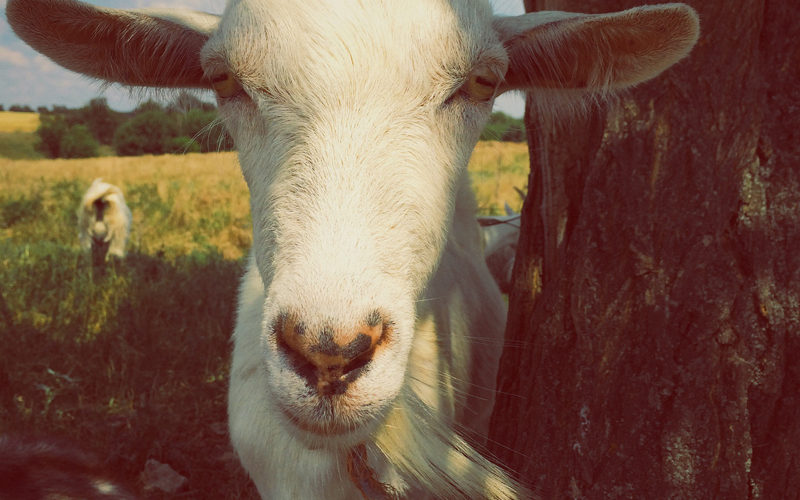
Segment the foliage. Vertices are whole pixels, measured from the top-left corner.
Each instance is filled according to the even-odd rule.
[[[177,136],[178,128],[173,118],[161,109],[150,109],[139,114],[118,128],[114,135],[113,143],[117,154],[121,156],[131,156],[148,154],[157,155],[172,152],[171,147],[172,140]]]
[[[78,124],[70,125],[66,116],[59,114],[49,114],[41,116],[37,134],[39,138],[38,150],[50,158],[85,158],[98,156],[98,142],[92,135],[86,125]]]
[[[183,167],[183,182],[160,184],[162,177],[156,174],[147,181],[133,168],[122,168],[125,175],[139,175],[139,183],[120,183],[134,214],[135,237],[129,255],[122,261],[112,260],[103,278],[94,274],[89,258],[78,251],[75,210],[90,179],[73,179],[76,171],[111,177],[99,166],[108,159],[93,159],[79,162],[9,162],[0,180],[0,340],[0,433],[57,435],[71,439],[96,452],[134,488],[146,461],[151,458],[168,464],[190,480],[191,498],[256,499],[255,492],[230,452],[225,428],[229,343],[241,262],[223,257],[214,242],[241,225],[249,232],[249,221],[231,213],[230,206],[197,190],[197,165],[206,160],[195,155],[191,172]],[[224,200],[244,192],[240,212],[247,212],[246,188],[242,184],[235,193],[229,180],[215,178],[209,183]],[[185,250],[179,252],[165,235],[175,235],[187,241]],[[168,499],[165,493],[139,492],[142,499]],[[130,160],[145,168],[151,159],[115,159],[123,166]],[[220,158],[217,154],[208,172],[220,174]],[[167,157],[175,165],[185,165],[185,157]],[[230,170],[223,172],[230,179],[236,164],[230,157]],[[28,183],[19,185],[14,179],[23,177]],[[52,163],[50,174],[41,169]],[[242,241],[244,251],[250,242]]]
[[[93,136],[100,144],[111,145],[113,141],[114,133],[117,128],[125,119],[125,115],[117,112],[110,109],[105,98],[95,98],[90,101],[88,105],[78,110],[76,119],[87,126]]]
[[[21,196],[8,199],[0,198],[0,228],[9,228],[19,223],[34,220],[43,212],[43,208],[41,194],[31,197]]]
[[[40,159],[44,157],[37,148],[38,144],[37,136],[35,133],[23,132],[0,132],[0,158],[19,159]]]
[[[521,119],[511,117],[501,112],[493,112],[481,136],[480,140],[491,141],[514,142],[525,142],[526,138],[525,134],[524,121]]]
[[[78,161],[0,161],[0,361],[0,432],[58,435],[84,444],[108,461],[108,465],[134,486],[148,458],[164,462],[189,479],[189,490],[176,496],[140,491],[142,499],[190,498],[255,499],[256,495],[232,455],[225,430],[227,381],[237,282],[252,236],[248,191],[233,153],[130,158],[96,158]],[[84,190],[98,175],[122,188],[134,218],[129,255],[122,261],[111,261],[104,278],[94,275],[88,257],[78,251],[76,210]],[[516,196],[511,186],[525,181],[520,164],[527,148],[520,144],[480,143],[470,165],[478,192],[486,188],[486,207],[502,206],[502,200],[490,200],[489,195]]]
[[[192,107],[186,113],[167,112],[176,108],[177,104],[165,109],[153,101],[148,101],[137,108],[135,117],[121,126],[115,134],[114,143],[117,154],[121,156],[174,153],[226,151],[233,149],[233,143],[225,128],[216,122],[217,114],[216,109],[209,109],[207,105],[187,94],[180,105]]]
[[[50,158],[57,158],[61,156],[61,143],[69,127],[64,116],[59,114],[43,115],[40,118],[40,124],[37,130],[39,141],[38,149],[46,156]]]
[[[135,110],[133,111],[134,115],[141,114],[150,111],[165,111],[161,104],[151,99],[139,104]]]
[[[192,254],[169,262],[161,257],[134,253],[123,261],[112,261],[103,279],[93,275],[88,259],[73,248],[44,241],[21,245],[0,242],[0,259],[8,265],[0,267],[0,375],[3,379],[0,431],[18,434],[39,433],[67,437],[98,453],[131,486],[139,484],[137,480],[148,458],[164,462],[189,479],[194,498],[257,498],[229,450],[225,429],[229,342],[240,263],[225,260],[213,252]],[[168,498],[162,494],[140,492],[142,498]]]
[[[74,125],[69,128],[61,139],[60,146],[60,156],[64,158],[86,158],[98,156],[98,151],[99,143],[93,136],[86,125]]]
[[[199,151],[204,153],[222,151],[229,151],[233,149],[234,145],[232,139],[223,125],[215,120],[217,119],[217,110],[205,110],[197,108],[189,110],[185,115],[179,115],[178,121],[181,133],[181,135],[191,138],[199,147]]]
[[[170,146],[171,150],[177,154],[196,153],[202,152],[200,144],[189,136],[184,135],[171,139]]]
[[[34,112],[32,108],[30,106],[24,105],[26,106],[16,105],[17,104],[9,106],[9,111],[12,112],[21,112],[30,113]]]

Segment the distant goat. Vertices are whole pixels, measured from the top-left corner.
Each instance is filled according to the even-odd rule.
[[[479,216],[477,220],[483,231],[485,259],[489,270],[503,293],[510,293],[513,277],[513,270],[521,223],[520,214],[517,213],[505,202],[505,216]]]
[[[86,252],[91,252],[93,263],[98,264],[103,262],[111,255],[117,257],[124,257],[125,249],[129,236],[132,218],[131,213],[125,202],[123,194],[119,187],[105,182],[99,178],[94,180],[92,184],[83,196],[78,212],[80,246]]]
[[[0,499],[5,500],[134,500],[133,496],[122,486],[116,482],[103,464],[93,456],[69,443],[52,439],[37,439],[6,436],[0,436]]]
[[[597,15],[539,12],[511,18],[493,17],[488,0],[229,0],[222,16],[166,9],[119,11],[68,0],[7,0],[7,20],[22,39],[63,66],[95,78],[134,86],[214,88],[221,119],[233,137],[250,194],[254,233],[253,247],[241,288],[230,379],[229,422],[233,445],[264,500],[352,500],[358,498],[516,499],[530,495],[468,443],[486,442],[507,314],[501,294],[486,266],[467,165],[497,95],[510,90],[528,91],[540,110],[584,94],[609,92],[650,79],[686,55],[699,37],[695,11],[682,4],[643,7],[620,13]]]

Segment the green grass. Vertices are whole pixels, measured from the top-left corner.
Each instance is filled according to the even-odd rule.
[[[45,157],[36,149],[37,139],[36,134],[31,132],[0,132],[0,157],[12,159],[40,159]]]
[[[255,499],[256,493],[234,457],[226,431],[226,405],[231,333],[234,325],[236,294],[243,258],[250,246],[252,230],[247,190],[232,153],[198,155],[76,160],[0,160],[0,433],[43,435],[69,438],[105,459],[142,499]],[[122,187],[134,218],[128,257],[110,265],[104,277],[95,274],[89,261],[78,249],[76,210],[83,193],[94,177],[101,177]],[[469,166],[483,210],[496,213],[506,200],[516,209],[522,204],[512,187],[524,187],[527,173],[526,146],[481,142]],[[150,457],[168,465],[189,479],[187,489],[174,495],[142,490],[138,477]]]
[[[236,290],[242,265],[213,252],[197,252],[171,260],[139,253],[130,254],[124,261],[112,263],[104,277],[94,276],[88,257],[56,241],[18,244],[8,241],[0,243],[2,300],[0,304],[0,379],[5,379],[0,417],[0,432],[16,434],[44,434],[70,438],[107,459],[110,467],[136,489],[144,464],[150,457],[167,464],[189,479],[189,497],[215,499],[253,497],[252,490],[233,458],[225,431],[229,338],[233,325]],[[180,498],[156,492],[140,492],[144,498]]]
[[[84,181],[32,179],[25,189],[0,191],[0,429],[0,433],[55,436],[70,439],[107,460],[110,467],[144,499],[191,498],[226,499],[257,497],[233,455],[226,432],[226,402],[228,366],[241,259],[226,259],[210,241],[234,222],[227,206],[214,204],[196,217],[189,217],[175,208],[176,200],[185,200],[192,191],[192,182],[168,184],[163,200],[156,184],[145,182],[128,186],[129,203],[150,225],[137,229],[140,242],[124,260],[110,262],[104,277],[95,273],[89,259],[78,250],[75,211],[86,185]],[[188,489],[173,495],[155,491],[142,491],[138,477],[150,457],[167,464],[189,479]],[[174,247],[152,243],[143,232],[152,231],[155,240],[170,229],[203,241]]]

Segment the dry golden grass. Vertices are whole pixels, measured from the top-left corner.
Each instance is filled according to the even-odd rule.
[[[0,158],[0,193],[9,198],[40,196],[47,203],[54,185],[60,182],[71,182],[88,187],[97,176],[121,187],[134,214],[131,247],[149,255],[162,250],[168,257],[187,254],[211,244],[228,259],[241,258],[249,247],[252,239],[248,189],[240,173],[236,153],[218,153],[132,157],[110,157],[70,160],[13,160]],[[502,213],[503,202],[507,202],[517,211],[523,202],[513,188],[525,189],[527,184],[528,156],[526,144],[494,142],[480,142],[475,150],[469,168],[481,213]],[[0,236],[11,237],[17,229],[0,230]]]
[[[34,113],[12,112],[4,111],[0,113],[0,133],[21,132],[34,132],[39,125],[39,117],[38,113]]]
[[[506,201],[515,210],[519,213],[523,201],[514,188],[527,192],[527,186],[529,167],[529,157],[527,144],[490,141],[479,142],[474,151],[468,167],[471,175],[473,187],[481,213],[488,214],[504,214],[503,205]]]
[[[168,255],[186,254],[205,245],[215,246],[226,258],[235,259],[241,257],[250,245],[249,193],[239,170],[235,153],[215,153],[174,156],[111,157],[71,160],[16,160],[0,159],[0,191],[7,196],[30,196],[38,192],[48,199],[47,192],[52,184],[63,181],[80,183],[88,187],[94,178],[100,177],[121,187],[133,212],[132,247],[149,254],[162,250]],[[226,227],[217,227],[208,238],[199,239],[196,234],[197,226],[222,225]]]
[[[0,434],[56,435],[81,443],[101,457],[144,500],[254,500],[258,496],[234,457],[225,428],[230,333],[234,325],[237,283],[242,271],[241,257],[250,246],[252,235],[248,193],[234,153],[74,160],[0,160],[0,379],[0,394],[6,395],[0,407]],[[110,264],[105,278],[98,278],[78,249],[75,211],[83,192],[97,176],[120,186],[134,215],[131,250],[124,260]],[[525,144],[480,143],[469,166],[482,208],[495,211],[507,200],[516,209],[521,202],[512,187],[524,187],[528,169]],[[150,457],[167,464],[190,480],[185,490],[174,494],[143,490],[138,477]]]

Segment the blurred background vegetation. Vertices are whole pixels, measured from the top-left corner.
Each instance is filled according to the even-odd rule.
[[[111,109],[104,98],[93,99],[83,108],[71,109],[62,106],[40,107],[35,111],[28,106],[11,105],[0,123],[0,156],[18,159],[59,158],[86,158],[117,155],[128,156],[233,151],[233,141],[217,118],[217,110],[213,104],[202,101],[191,93],[183,91],[173,101],[164,105],[152,100],[143,103],[131,112],[119,112]],[[524,120],[511,117],[501,112],[493,112],[481,136],[481,141],[525,142]],[[20,133],[29,132],[34,123],[36,136],[24,138]]]
[[[240,499],[257,497],[229,447],[226,419],[227,377],[238,282],[252,239],[249,194],[227,135],[215,122],[215,108],[184,97],[184,104],[145,103],[130,114],[111,111],[102,99],[78,109],[0,111],[0,418],[0,433],[66,437],[100,456],[143,499],[191,498]],[[79,253],[76,211],[84,191],[97,176],[120,187],[134,216],[127,258],[111,262],[104,276],[95,275],[88,256]],[[515,188],[525,190],[528,170],[528,151],[525,143],[481,141],[468,165],[482,213],[501,213],[504,201],[518,210],[523,202]],[[148,459],[159,460],[189,479],[186,488],[174,494],[144,489],[139,477]],[[503,138],[513,123],[495,114],[484,136]]]

